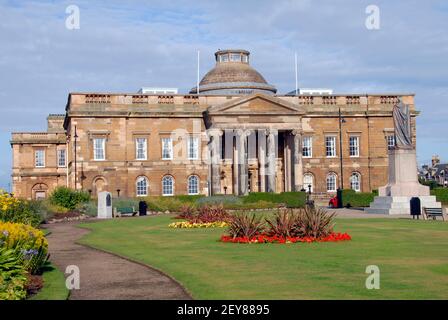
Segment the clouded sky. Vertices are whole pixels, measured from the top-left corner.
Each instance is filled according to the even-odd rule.
[[[302,87],[331,87],[338,93],[412,92],[416,94],[416,104],[421,113],[417,121],[418,163],[428,162],[433,154],[438,154],[448,163],[448,2],[444,0],[432,1],[325,0],[265,1],[258,0],[220,1],[123,1],[119,0],[97,1],[0,1],[0,155],[0,187],[7,188],[10,181],[11,162],[10,131],[45,131],[48,113],[63,113],[69,92],[84,91],[135,92],[142,86],[156,86],[177,87],[182,93],[187,91],[196,84],[196,51],[201,51],[201,76],[214,65],[213,53],[220,48],[243,48],[251,51],[251,64],[282,93],[294,90],[294,51],[299,53],[299,82]],[[66,9],[72,3],[80,8],[80,30],[70,30],[65,27]],[[380,10],[380,30],[368,30],[365,25],[367,5],[377,5]]]

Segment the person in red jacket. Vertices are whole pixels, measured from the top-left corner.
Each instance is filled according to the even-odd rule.
[[[340,207],[338,205],[338,200],[337,196],[334,196],[334,197],[330,199],[329,203],[329,207],[332,208],[336,208]]]

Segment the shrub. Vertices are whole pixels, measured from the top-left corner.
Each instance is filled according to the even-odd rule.
[[[292,237],[297,236],[297,215],[292,212],[292,210],[278,210],[273,219],[266,219],[267,224],[268,226],[267,235],[272,236],[277,236],[285,238],[288,237]]]
[[[190,220],[193,222],[200,223],[202,223],[223,222],[228,221],[230,217],[229,215],[222,205],[219,205],[215,206],[203,206],[198,209],[198,213],[197,216],[193,216]]]
[[[244,203],[256,203],[261,201],[268,202],[274,205],[270,207],[276,207],[279,205],[283,205],[289,208],[297,208],[304,207],[306,199],[306,195],[305,192],[284,192],[280,193],[262,192],[258,192],[256,193],[251,193],[247,196],[243,197],[242,196]]]
[[[97,215],[97,203],[94,201],[87,201],[89,202],[82,203],[77,205],[76,209],[79,213],[87,215],[92,217],[96,217]]]
[[[44,236],[43,232],[31,226],[20,223],[0,222],[0,246],[9,249],[16,249],[20,250],[23,256],[24,266],[31,274],[35,274],[46,261],[48,257],[48,243]]]
[[[72,189],[65,187],[57,187],[51,194],[49,198],[51,204],[61,206],[70,210],[74,210],[78,204],[86,202],[90,200],[90,196],[89,193],[82,191],[76,191]]]
[[[221,204],[228,208],[238,207],[244,204],[243,199],[243,197],[239,197],[234,195],[213,195],[215,196],[205,197],[201,198],[196,201],[197,205],[217,205]]]
[[[371,204],[370,203],[374,201],[374,197],[378,194],[374,192],[368,193],[356,192],[356,191],[349,189],[344,189],[342,192],[342,202],[344,207],[367,207]]]
[[[231,220],[229,225],[228,230],[229,235],[233,238],[242,237],[251,238],[255,236],[264,232],[265,228],[265,223],[260,217],[253,214],[250,215],[245,213],[241,213],[233,216]]]
[[[13,197],[13,196],[2,190],[0,190],[0,221],[9,222],[21,223],[28,224],[33,226],[37,226],[41,223],[42,219],[38,212],[39,207],[34,204],[34,202],[18,199]]]
[[[432,190],[431,191],[431,195],[437,196],[436,197],[437,201],[444,203],[448,203],[448,188],[436,188]]]
[[[333,232],[335,212],[328,214],[324,209],[312,207],[306,207],[299,210],[296,218],[296,222],[294,228],[294,236],[307,237],[319,238],[323,238],[329,236]]]
[[[144,199],[147,203],[149,211],[150,210],[161,212],[169,211],[172,212],[179,212],[180,208],[186,203],[177,197],[151,196]]]
[[[193,218],[196,213],[194,206],[187,204],[186,204],[182,206],[180,210],[180,213],[176,218],[189,220]]]
[[[4,246],[0,246],[0,300],[20,300],[26,298],[26,292],[27,272],[22,262],[22,255],[18,249],[11,249]]]

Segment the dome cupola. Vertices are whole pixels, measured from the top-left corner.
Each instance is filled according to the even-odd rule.
[[[274,86],[268,84],[264,78],[260,73],[250,66],[249,61],[250,52],[239,49],[218,50],[215,54],[216,65],[201,79],[199,86],[199,93],[205,94],[228,95],[259,93],[271,94],[275,94],[277,90]],[[190,93],[197,93],[197,87],[191,89]]]

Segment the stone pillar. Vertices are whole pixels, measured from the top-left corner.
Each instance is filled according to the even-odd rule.
[[[303,187],[303,173],[302,150],[302,137],[299,131],[297,130],[293,130],[292,133],[294,137],[294,154],[293,158],[294,166],[294,191],[300,191]]]
[[[291,191],[292,180],[291,159],[291,152],[290,137],[291,137],[289,133],[285,133],[284,136],[284,148],[283,152],[284,156],[283,158],[284,168],[284,191],[287,192]]]
[[[233,155],[232,159],[233,165],[233,194],[238,196],[239,192],[239,174],[238,167],[239,159],[239,146],[240,142],[236,133],[236,131],[233,131],[232,145],[233,151]]]
[[[211,183],[212,195],[221,193],[221,177],[220,173],[221,153],[221,144],[220,142],[222,134],[222,131],[218,129],[210,129],[209,132],[210,140],[209,144],[210,152],[211,178]]]
[[[238,156],[239,178],[239,195],[248,195],[248,136],[250,135],[250,131],[246,130],[238,130],[238,137],[239,143]]]
[[[269,129],[267,136],[267,149],[268,153],[267,158],[267,180],[268,178],[267,191],[270,192],[276,192],[276,187],[277,155],[278,131],[274,129]]]
[[[261,192],[265,192],[266,190],[266,157],[266,130],[262,129],[258,131],[258,157],[259,179],[259,191]]]

